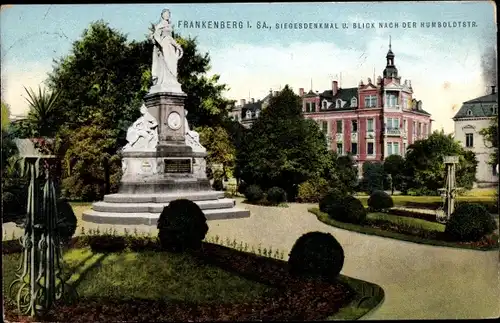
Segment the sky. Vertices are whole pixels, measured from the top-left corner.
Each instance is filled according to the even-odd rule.
[[[231,99],[263,98],[271,89],[278,90],[288,84],[298,93],[299,88],[321,92],[330,88],[332,80],[338,80],[342,88],[355,87],[362,80],[379,76],[385,67],[390,36],[396,65],[403,80],[411,80],[415,98],[422,101],[423,109],[431,113],[434,121],[433,129],[443,129],[448,133],[453,132],[453,116],[463,102],[488,93],[492,82],[496,82],[496,66],[493,72],[488,67],[492,51],[496,51],[496,27],[494,3],[489,1],[462,2],[395,2],[232,4],[127,4],[79,5],[16,5],[2,6],[0,20],[2,101],[8,103],[14,116],[27,113],[24,87],[40,87],[52,69],[54,59],[68,55],[73,42],[81,37],[84,30],[92,21],[105,20],[112,27],[126,34],[129,40],[143,40],[151,23],[158,21],[163,8],[170,8],[175,31],[184,36],[196,37],[201,51],[210,53],[211,61],[210,74],[219,74],[221,82],[227,84],[230,89],[225,95]],[[188,28],[191,23],[211,21],[241,22],[243,28]],[[284,24],[327,23],[338,28],[288,29],[278,28]],[[421,27],[422,22],[451,23],[452,27]],[[354,24],[374,24],[375,28],[354,28]],[[392,27],[380,28],[378,23],[392,23]],[[264,23],[271,28],[261,28]],[[403,27],[403,22],[411,27]]]

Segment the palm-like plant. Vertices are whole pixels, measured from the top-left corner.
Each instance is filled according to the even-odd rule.
[[[27,89],[25,86],[25,90],[29,96],[26,99],[30,108],[28,115],[28,119],[32,125],[35,133],[37,137],[48,137],[53,136],[58,126],[59,92],[48,92],[46,89],[38,88],[38,93],[35,93],[31,88]]]

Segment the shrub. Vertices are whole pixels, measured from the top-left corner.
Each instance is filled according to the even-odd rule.
[[[288,265],[290,273],[297,275],[328,280],[336,279],[342,269],[344,262],[344,252],[342,247],[338,241],[329,233],[317,232],[310,232],[301,236],[295,243],[289,255]]]
[[[320,211],[329,214],[340,207],[342,205],[341,201],[348,195],[346,193],[339,190],[333,189],[332,189],[320,200],[319,205]]]
[[[240,180],[240,181],[237,187],[237,192],[244,195],[249,185],[244,181]]]
[[[215,178],[212,187],[215,191],[222,191],[223,189],[223,179],[221,178]]]
[[[445,232],[448,236],[454,240],[461,241],[475,241],[479,240],[487,234],[492,233],[497,227],[496,223],[485,207],[479,204],[472,203],[468,204],[459,204],[446,225]]]
[[[383,191],[377,190],[372,193],[369,198],[367,202],[369,208],[375,211],[380,211],[392,208],[394,205],[392,197],[390,195]]]
[[[336,208],[332,209],[330,213],[328,213],[330,217],[336,220],[349,223],[360,224],[364,222],[366,218],[366,210],[362,204],[359,200],[351,196],[347,196],[341,200],[339,204]]]
[[[267,200],[273,204],[277,205],[281,203],[286,202],[286,193],[282,188],[278,187],[273,187],[268,190],[267,195]]]
[[[63,199],[59,199],[57,203],[57,207],[59,220],[58,228],[60,236],[63,242],[68,241],[72,238],[75,233],[77,226],[77,219],[75,215],[72,207],[67,200]]]
[[[248,202],[254,203],[259,201],[263,199],[264,195],[264,194],[260,187],[256,185],[251,185],[247,187],[245,191],[245,198],[246,198]]]
[[[298,192],[297,201],[304,203],[317,203],[321,201],[328,193],[329,187],[328,183],[324,178],[319,178],[319,179],[307,181],[299,185]]]
[[[89,239],[89,244],[92,251],[96,253],[103,253],[118,252],[123,251],[126,247],[126,241],[125,237],[120,236],[104,235],[99,235],[95,236],[91,236]]]
[[[163,210],[158,220],[157,228],[159,229],[158,237],[160,244],[163,249],[178,252],[190,249],[198,249],[201,245],[204,238],[208,230],[208,226],[206,222],[206,217],[198,205],[192,201],[185,199],[181,199],[170,202]]]

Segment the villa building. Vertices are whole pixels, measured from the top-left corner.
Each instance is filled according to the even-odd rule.
[[[453,118],[454,122],[455,139],[461,142],[464,148],[473,151],[476,155],[478,163],[476,174],[477,186],[482,187],[497,186],[499,178],[496,166],[490,163],[490,157],[494,150],[489,142],[485,141],[483,137],[480,133],[481,130],[490,126],[494,119],[498,114],[498,94],[495,90],[495,86],[492,86],[491,93],[465,102]]]
[[[241,123],[245,128],[250,128],[254,121],[258,118],[261,111],[266,108],[269,104],[269,100],[274,94],[274,96],[278,95],[278,91],[274,91],[270,90],[269,94],[265,97],[257,101],[252,97],[248,103],[245,99],[241,99],[239,103],[234,106],[231,111],[230,116],[235,120]]]
[[[396,154],[404,156],[408,146],[417,140],[427,138],[431,131],[432,120],[430,114],[422,109],[422,102],[414,99],[411,81],[407,80],[402,81],[394,62],[395,56],[389,43],[389,50],[386,56],[386,66],[381,77],[380,75],[375,82],[368,78],[366,83],[360,81],[357,87],[340,88],[337,81],[332,81],[331,88],[320,93],[311,91],[305,93],[303,88],[299,89],[299,94],[302,98],[304,117],[317,121],[327,137],[329,148],[341,154],[351,153],[357,162],[360,171],[364,161],[381,161],[389,155]]]

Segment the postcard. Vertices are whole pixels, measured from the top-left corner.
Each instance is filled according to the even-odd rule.
[[[457,319],[493,318],[500,316],[498,268],[498,96],[496,6],[489,1],[367,2],[167,4],[1,5],[2,202],[4,302],[5,321],[197,321]]]

